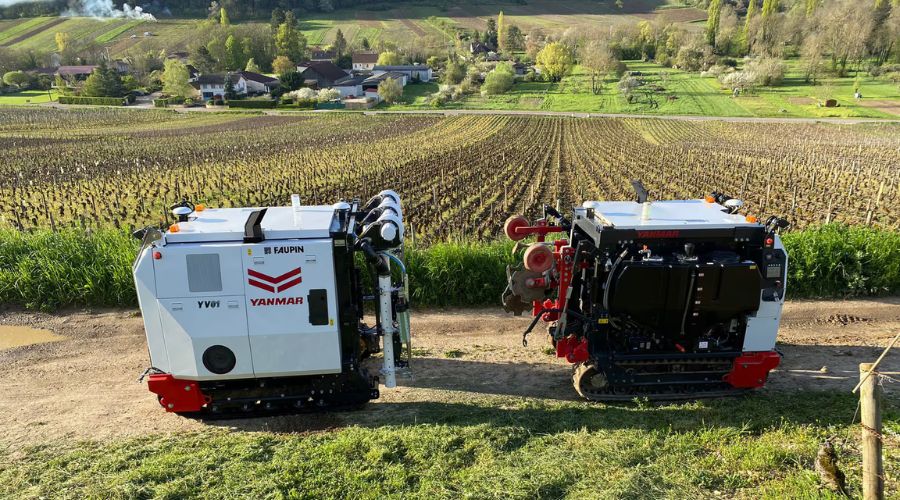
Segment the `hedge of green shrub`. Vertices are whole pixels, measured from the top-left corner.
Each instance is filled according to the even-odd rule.
[[[49,309],[70,305],[109,306],[133,306],[137,304],[131,275],[131,267],[139,242],[124,232],[110,229],[87,232],[76,230],[21,232],[4,228],[0,232],[0,303],[21,305],[28,308]],[[790,233],[783,238],[789,255],[788,297],[793,298],[821,298],[887,295],[900,293],[900,232],[833,224]],[[512,242],[454,242],[435,244],[425,248],[407,247],[406,258],[413,303],[418,306],[499,306],[501,293],[505,287],[505,266],[516,261],[512,254]]]
[[[154,99],[153,101],[154,107],[164,108],[170,105],[179,105],[184,103],[185,99],[181,97],[173,96],[175,97],[162,98]]]
[[[278,102],[274,100],[228,100],[226,103],[229,108],[258,109],[274,109]]]
[[[124,106],[126,103],[126,99],[118,97],[92,97],[70,96],[59,96],[57,101],[61,104],[84,105],[96,105],[119,106]]]

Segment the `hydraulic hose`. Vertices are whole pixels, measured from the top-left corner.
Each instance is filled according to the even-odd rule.
[[[603,298],[603,306],[608,313],[609,309],[609,293],[613,277],[615,271],[622,261],[627,255],[629,251],[628,251],[627,247],[619,256],[613,264],[610,270],[605,284]]]
[[[399,266],[402,275],[406,275],[406,269],[404,264],[399,258],[392,254],[383,251],[380,255],[384,255],[390,259]]]

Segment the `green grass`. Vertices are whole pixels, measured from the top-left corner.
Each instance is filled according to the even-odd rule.
[[[98,230],[87,233],[74,229],[68,229],[55,233],[46,229],[27,233],[4,229],[0,233],[0,303],[18,304],[28,308],[49,310],[68,305],[109,306],[135,306],[136,300],[131,274],[131,265],[137,249],[137,241],[127,234],[114,229]],[[790,259],[787,295],[792,298],[869,296],[900,293],[900,232],[835,224],[786,234],[784,240]],[[500,296],[506,285],[505,266],[518,261],[511,253],[512,242],[477,243],[449,242],[436,244],[426,248],[408,247],[406,255],[413,304],[417,306],[482,306],[499,304]]]
[[[38,90],[30,90],[7,94],[0,94],[0,105],[14,105],[37,104],[45,103],[57,100],[57,94],[56,90],[51,90],[48,96],[48,91]]]
[[[95,41],[99,43],[107,43],[115,39],[127,31],[135,28],[145,22],[141,20],[134,20],[113,28],[103,33],[95,38]]]
[[[817,85],[805,84],[797,60],[788,61],[788,71],[784,81],[780,86],[761,88],[751,94],[735,98],[713,78],[664,67],[652,62],[627,61],[629,70],[642,72],[641,78],[651,85],[660,85],[667,90],[657,98],[658,108],[652,108],[645,102],[629,103],[618,90],[616,78],[607,78],[600,94],[596,96],[591,90],[589,72],[578,66],[560,82],[517,82],[510,91],[500,95],[485,96],[475,94],[444,107],[451,109],[521,110],[659,115],[690,115],[736,117],[779,117],[810,118],[829,117],[852,118],[900,118],[884,111],[862,104],[875,100],[893,101],[900,105],[900,88],[884,80],[863,75],[861,88],[864,98],[861,103],[852,98],[855,75],[844,78],[823,78]],[[430,106],[421,95],[415,94],[413,99],[404,99],[388,109],[424,109]],[[818,107],[815,102],[805,103],[807,99],[819,102],[827,89],[831,89],[832,94],[841,105],[836,108]],[[671,94],[675,99],[666,99]]]
[[[0,455],[0,496],[20,498],[362,498],[692,498],[723,497],[774,498],[838,498],[821,487],[812,465],[820,442],[829,437],[836,445],[852,496],[860,496],[861,461],[858,449],[859,426],[851,423],[856,404],[854,395],[817,392],[763,394],[744,398],[659,406],[640,404],[612,406],[495,396],[466,403],[418,402],[377,404],[379,411],[335,415],[343,424],[324,432],[304,432],[304,417],[297,417],[298,432],[270,432],[260,422],[236,425],[249,431],[223,429],[98,443],[65,441]],[[896,442],[887,441],[885,457],[887,496],[897,495],[898,456]],[[895,433],[900,429],[895,403],[889,402],[884,415],[885,428]]]
[[[7,41],[45,24],[55,19],[52,17],[40,17],[36,18],[32,18],[14,25],[0,33],[0,45]]]
[[[55,38],[57,33],[67,33],[73,42],[84,40],[92,40],[98,35],[108,30],[112,27],[128,23],[129,21],[117,19],[113,20],[103,20],[91,18],[83,18],[74,17],[70,18],[61,18],[62,22],[50,28],[35,34],[19,42],[13,46],[17,48],[44,50],[56,50]]]

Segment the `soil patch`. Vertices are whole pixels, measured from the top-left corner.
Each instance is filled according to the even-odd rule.
[[[898,116],[900,116],[900,101],[896,100],[869,100],[864,98],[856,101],[858,104],[865,107],[877,109],[884,112]]]
[[[814,98],[806,97],[791,97],[787,99],[791,104],[796,105],[812,105],[816,103],[816,101]]]
[[[414,311],[412,324],[414,353],[412,377],[399,380],[399,388],[381,390],[381,398],[359,411],[227,421],[210,424],[166,413],[138,379],[149,363],[142,323],[138,310],[71,311],[54,314],[14,311],[0,312],[0,325],[40,328],[65,337],[61,340],[0,350],[0,445],[17,447],[63,439],[93,439],[102,440],[205,429],[212,425],[243,429],[285,432],[307,432],[354,424],[369,417],[415,412],[413,403],[425,402],[470,404],[490,398],[499,400],[524,397],[575,401],[579,399],[571,385],[571,365],[546,352],[549,342],[539,327],[531,336],[527,347],[522,347],[522,334],[531,319],[509,316],[491,309],[477,310]],[[858,363],[873,361],[890,339],[900,330],[900,298],[857,301],[810,301],[787,303],[777,346],[784,355],[783,363],[771,376],[765,391],[823,390],[850,391],[858,378]],[[883,371],[900,371],[900,356],[895,353],[884,360]]]

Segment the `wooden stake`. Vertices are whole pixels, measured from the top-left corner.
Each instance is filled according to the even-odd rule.
[[[881,434],[882,430],[881,413],[881,405],[882,391],[877,374],[873,363],[861,363],[859,366],[861,383],[860,394],[862,436],[863,488],[863,500],[882,500],[884,496],[884,472],[883,467]]]

